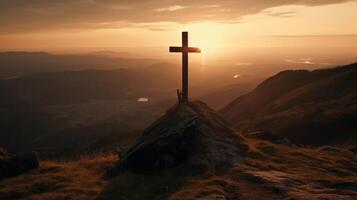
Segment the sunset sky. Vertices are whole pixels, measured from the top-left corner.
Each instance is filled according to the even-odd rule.
[[[241,51],[242,48],[279,47],[293,46],[298,47],[321,47],[355,48],[357,44],[357,1],[330,0],[189,0],[68,0],[0,0],[0,51],[19,50],[28,50],[60,52],[106,50],[146,53],[150,56],[157,56],[162,50],[166,52],[168,46],[180,44],[180,32],[185,30],[190,32],[190,45],[198,46],[209,55],[214,55],[224,52]]]

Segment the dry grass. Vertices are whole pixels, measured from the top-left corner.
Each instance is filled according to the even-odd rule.
[[[183,175],[178,169],[157,175],[122,173],[111,180],[106,180],[102,178],[107,169],[111,168],[117,161],[116,155],[110,154],[100,154],[81,156],[75,159],[64,161],[42,161],[40,168],[29,173],[0,182],[0,200],[16,199],[23,200],[81,200],[93,199],[110,200],[114,199],[123,200],[181,200],[185,199],[200,200],[221,200],[280,199],[284,200],[291,199],[319,199],[330,200],[341,199],[354,200],[357,196],[357,158],[355,154],[344,149],[335,147],[311,148],[273,144],[265,141],[249,139],[250,150],[242,163],[235,163],[232,168],[220,173],[213,171],[193,176]]]
[[[5,180],[0,183],[0,199],[3,200],[18,199],[25,200],[69,200],[73,199],[78,200],[82,200],[95,199],[97,196],[107,184],[106,180],[102,178],[106,170],[107,169],[113,166],[117,159],[117,157],[113,154],[96,154],[98,155],[83,156],[75,160],[67,161],[55,161],[45,160],[40,162],[40,167],[32,172],[13,178]]]
[[[248,182],[257,186],[262,187],[276,195],[273,199],[283,199],[287,198],[296,199],[322,199],[326,200],[343,199],[357,199],[357,156],[351,152],[347,150],[334,147],[328,147],[315,149],[292,146],[278,145],[267,142],[255,141],[251,141],[253,148],[261,154],[265,158],[259,158],[251,157],[246,159],[248,166],[237,166],[230,171],[231,177],[235,174],[239,174],[236,181],[241,182]]]
[[[194,200],[233,200],[239,199],[246,200],[254,199],[258,200],[275,199],[306,199],[335,200],[339,199],[353,200],[357,199],[357,157],[352,153],[342,149],[330,147],[319,149],[274,144],[257,140],[249,140],[251,152],[245,159],[245,164],[236,164],[229,170],[222,174],[212,173],[194,177],[187,177],[185,185],[170,195],[168,199],[173,200],[191,199]]]
[[[128,172],[119,174],[116,178],[112,180],[110,184],[103,190],[103,192],[99,195],[98,200],[161,200],[165,200],[169,198],[173,193],[181,188],[186,183],[186,178],[171,171],[169,172],[158,175],[140,174],[136,174]]]

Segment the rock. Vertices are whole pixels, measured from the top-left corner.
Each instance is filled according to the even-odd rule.
[[[231,160],[220,160],[218,163],[217,161],[214,167],[215,167],[215,170],[220,172],[228,170],[232,165],[233,164],[229,161]]]
[[[354,148],[350,148],[349,150],[354,153],[357,154],[357,147],[352,147]]]
[[[11,155],[4,149],[0,147],[0,159],[3,159],[8,157],[9,156]]]
[[[190,161],[192,162],[190,164],[192,165],[189,167],[193,169],[193,171],[198,171],[198,172],[207,170],[208,168],[209,170],[210,164],[208,160],[201,159],[197,159],[197,160]]]
[[[133,144],[124,149],[119,155],[120,159],[118,164],[117,169],[122,170],[128,170],[136,172],[153,172],[176,167],[184,164],[199,168],[215,168],[215,166],[220,166],[217,168],[227,167],[221,163],[227,163],[228,159],[230,163],[241,162],[241,157],[245,154],[248,149],[245,139],[240,135],[218,114],[203,103],[199,102],[188,102],[190,103],[177,105],[146,129],[141,137]]]
[[[333,188],[340,190],[353,190],[357,191],[357,181],[353,182],[342,182],[333,184],[332,187]]]
[[[38,167],[39,163],[37,158],[37,154],[33,152],[29,152],[31,153],[26,153],[19,155],[11,155],[11,156],[0,159],[0,179],[16,176],[29,171]]]
[[[267,131],[258,131],[256,132],[252,132],[248,134],[248,137],[257,139],[264,140],[274,143],[278,144],[282,144],[291,145],[291,143],[288,139],[277,134],[273,132]]]

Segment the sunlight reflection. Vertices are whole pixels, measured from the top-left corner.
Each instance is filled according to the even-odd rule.
[[[147,97],[141,97],[137,99],[137,102],[141,103],[145,103],[149,102],[149,98]]]
[[[299,64],[314,65],[328,65],[331,63],[315,62],[314,63],[313,59],[300,59],[296,60],[286,59],[288,60],[284,60],[289,63]]]
[[[235,79],[239,78],[241,75],[240,74],[236,74],[232,77]]]

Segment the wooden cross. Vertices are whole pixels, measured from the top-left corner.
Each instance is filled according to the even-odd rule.
[[[199,48],[191,47],[188,46],[188,32],[182,32],[182,47],[170,47],[169,50],[172,53],[182,53],[182,92],[180,98],[179,97],[180,102],[187,102],[188,100],[188,54],[191,53],[200,53],[201,51]]]

